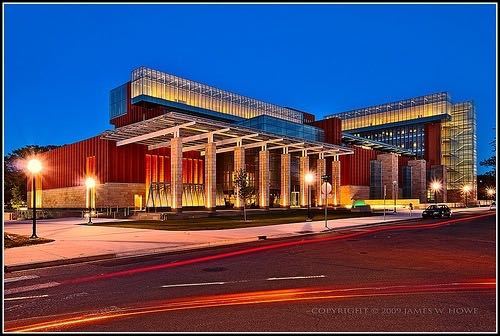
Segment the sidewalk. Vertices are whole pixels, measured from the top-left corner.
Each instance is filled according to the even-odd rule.
[[[78,218],[66,218],[62,219],[42,220],[37,221],[37,232],[40,237],[56,240],[50,243],[4,249],[4,264],[7,270],[13,271],[17,270],[87,261],[178,251],[255,241],[261,236],[269,238],[275,238],[317,233],[325,230],[324,221],[305,222],[233,229],[217,230],[185,231],[173,231],[107,227],[99,226],[84,225],[85,220]],[[383,216],[375,216],[332,220],[328,222],[329,228],[339,229],[349,227],[386,223],[408,219],[421,218],[421,210],[414,210],[411,218],[406,210],[396,214],[388,213],[384,223]],[[4,226],[4,232],[25,235],[31,235],[32,221],[5,221]],[[101,219],[94,219],[95,222],[113,221],[113,219]],[[478,210],[485,210],[488,208],[478,208]]]

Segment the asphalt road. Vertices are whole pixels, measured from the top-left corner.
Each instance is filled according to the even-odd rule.
[[[445,220],[414,220],[384,228],[362,229],[247,244],[185,253],[105,261],[24,271],[5,274],[4,289],[4,331],[315,331],[496,331],[496,225],[494,213],[487,216],[457,215],[458,222],[449,223]],[[439,227],[428,227],[440,223],[447,224]]]

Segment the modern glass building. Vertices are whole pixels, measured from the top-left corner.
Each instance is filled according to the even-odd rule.
[[[50,169],[37,184],[44,191],[39,193],[43,207],[55,208],[110,207],[133,207],[137,210],[179,211],[183,209],[204,208],[214,212],[216,208],[242,208],[233,179],[237,170],[245,169],[255,193],[246,205],[264,208],[275,207],[307,207],[308,203],[320,206],[324,204],[352,206],[354,200],[374,200],[381,198],[383,185],[391,185],[386,197],[403,202],[426,202],[426,178],[448,178],[447,188],[457,188],[471,181],[475,191],[475,136],[474,109],[471,103],[452,104],[446,92],[343,113],[317,122],[313,114],[251,98],[146,67],[140,67],[132,71],[130,81],[111,90],[109,98],[109,117],[113,128],[91,138],[61,147],[43,154],[43,160]],[[333,192],[325,198],[320,191],[324,176],[329,177]],[[83,182],[88,176],[96,179],[96,188],[87,191]],[[313,183],[305,178],[313,174]]]
[[[337,117],[342,119],[342,131],[356,136],[385,143],[411,151],[419,158],[427,161],[428,167],[443,165],[446,169],[446,185],[449,201],[460,201],[463,197],[462,192],[465,186],[469,186],[473,189],[468,199],[476,199],[476,121],[474,105],[471,101],[457,103],[453,103],[448,93],[442,92],[413,98],[334,114],[326,118]]]

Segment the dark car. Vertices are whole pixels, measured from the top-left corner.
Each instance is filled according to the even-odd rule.
[[[422,213],[422,217],[425,218],[441,218],[445,217],[450,218],[451,216],[451,212],[450,208],[446,205],[438,205],[434,204],[427,207]]]

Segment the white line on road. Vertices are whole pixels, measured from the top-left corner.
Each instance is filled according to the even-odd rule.
[[[4,301],[9,301],[18,300],[27,299],[42,298],[50,296],[48,295],[41,295],[37,296],[33,296],[17,297],[9,298],[5,298]]]
[[[315,275],[313,276],[305,276],[287,277],[281,277],[271,278],[267,278],[266,281],[284,280],[305,279],[318,278],[323,278],[326,276],[324,275]]]
[[[174,287],[180,287],[195,286],[214,285],[222,285],[227,283],[225,282],[209,282],[205,283],[197,283],[179,284],[167,285],[161,286],[165,288]]]
[[[60,283],[56,282],[47,282],[49,283],[45,283],[29,286],[27,286],[10,289],[6,289],[4,292],[4,295],[16,294],[18,293],[32,291],[40,289],[48,288],[53,287],[60,285]]]
[[[4,283],[7,283],[19,281],[33,279],[39,278],[39,276],[35,275],[27,275],[23,276],[9,278],[5,278],[4,280]]]
[[[195,283],[176,284],[166,285],[161,286],[162,288],[183,287],[194,286],[217,285],[231,284],[238,283],[242,283],[254,281],[267,281],[286,280],[303,279],[324,278],[327,276],[323,275],[313,275],[311,276],[307,276],[285,277],[280,277],[263,279],[251,280],[243,280],[233,281],[217,282]]]

